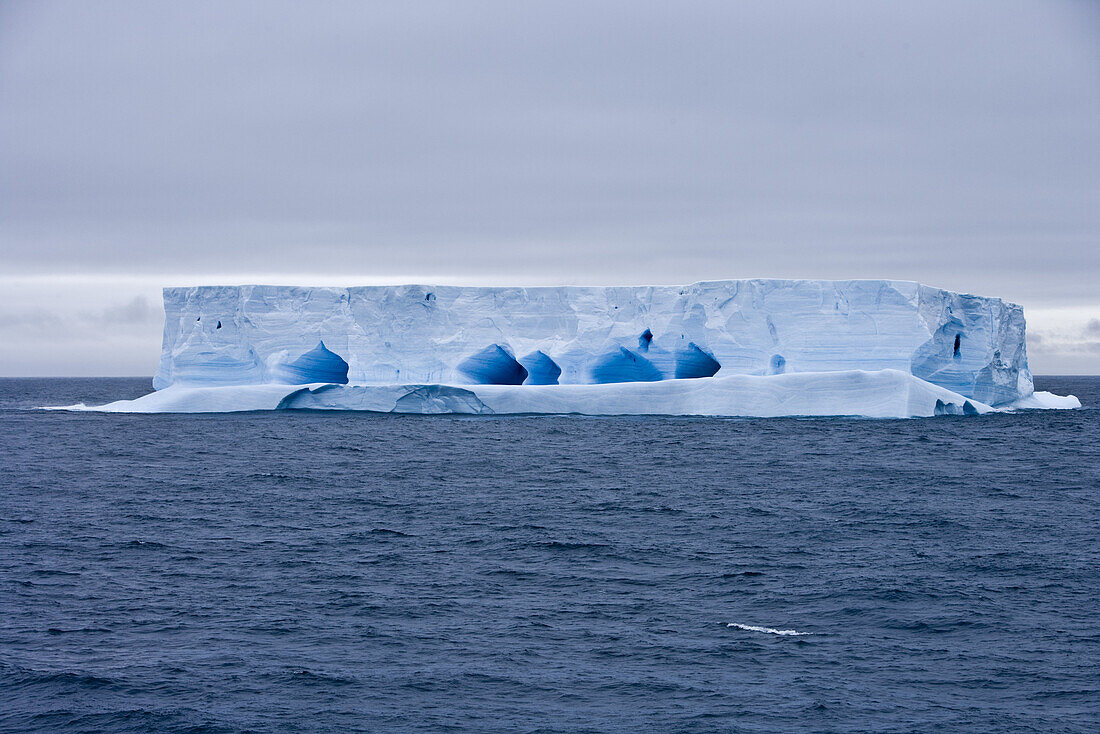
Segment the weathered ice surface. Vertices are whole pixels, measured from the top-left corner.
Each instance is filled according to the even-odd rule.
[[[339,288],[252,286],[165,288],[166,318],[162,356],[154,387],[240,385],[297,382],[337,382],[345,362],[350,385],[569,385],[662,381],[678,378],[783,375],[814,372],[898,370],[983,404],[1004,405],[1031,395],[1022,308],[999,299],[958,294],[908,281],[725,280],[681,286],[492,288],[418,285]]]

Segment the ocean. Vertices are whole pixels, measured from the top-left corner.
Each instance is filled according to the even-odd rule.
[[[80,732],[564,732],[865,731],[1096,732],[1100,721],[1100,377],[1038,378],[1038,388],[1080,397],[1083,410],[905,420],[397,416],[318,412],[203,415],[138,415],[48,412],[36,407],[135,398],[150,389],[150,379],[0,379],[0,730]]]

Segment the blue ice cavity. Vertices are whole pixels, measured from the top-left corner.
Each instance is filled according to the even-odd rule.
[[[629,382],[642,382],[659,381],[663,379],[662,373],[654,364],[644,357],[623,347],[619,347],[615,350],[599,357],[593,364],[591,370],[592,381],[599,384]]]
[[[675,379],[711,377],[719,371],[721,365],[711,354],[697,346],[694,342],[690,342],[687,346],[677,352],[675,366]]]
[[[519,359],[523,367],[529,372],[525,384],[532,385],[558,385],[562,370],[558,364],[541,350],[537,350]]]
[[[651,330],[648,328],[639,336],[638,343],[638,349],[643,352],[648,351],[650,344],[654,337]]]
[[[786,370],[786,360],[781,354],[774,354],[769,361],[768,374],[771,375],[783,374]]]
[[[949,415],[978,415],[980,411],[968,400],[964,400],[961,406],[953,402],[945,402],[941,399],[937,399],[932,413],[936,416]]]
[[[471,379],[474,384],[522,385],[528,376],[528,370],[516,360],[510,349],[498,344],[493,344],[462,361],[457,367],[459,371]]]
[[[293,362],[279,366],[276,370],[278,381],[290,384],[328,383],[339,384],[348,384],[349,364],[338,355],[329,350],[321,340],[316,347],[302,355]]]

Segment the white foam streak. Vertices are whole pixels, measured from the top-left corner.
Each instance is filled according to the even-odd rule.
[[[812,634],[812,633],[801,632],[794,630],[782,630],[773,628],[750,625],[746,625],[737,623],[728,623],[727,626],[749,631],[771,634],[785,636],[800,636]]]

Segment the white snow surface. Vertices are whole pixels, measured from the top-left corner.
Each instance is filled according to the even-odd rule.
[[[781,416],[856,416],[876,418],[922,417],[945,414],[984,414],[996,409],[897,370],[862,371],[852,370],[767,376],[734,375],[723,377],[593,385],[442,385],[438,384],[360,385],[315,384],[306,386],[266,385],[200,387],[172,386],[131,401],[121,401],[98,407],[68,406],[64,409],[135,413],[188,413],[254,411],[284,409],[345,410],[398,413],[639,415],[643,414],[776,417]]]
[[[164,289],[166,323],[155,388],[254,386],[229,393],[166,393],[165,404],[215,407],[227,395],[256,407],[286,398],[285,385],[267,386],[320,343],[347,363],[349,388],[313,392],[314,398],[380,404],[409,387],[452,386],[472,381],[459,367],[483,350],[514,357],[526,366],[536,363],[560,367],[559,385],[522,384],[522,393],[508,385],[478,385],[476,397],[496,412],[652,413],[735,415],[845,414],[878,415],[926,414],[927,400],[910,398],[938,386],[948,393],[943,403],[1007,406],[1032,394],[1022,308],[999,299],[959,294],[905,280],[763,280],[708,281],[685,286],[496,288],[422,285],[319,288],[252,285]],[[625,349],[662,383],[608,383],[607,360],[621,359]],[[677,379],[686,353],[720,368],[713,378]]]
[[[1016,401],[1011,405],[1012,409],[1075,409],[1083,407],[1080,400],[1073,395],[1061,396],[1045,391],[1037,391],[1026,397]]]

